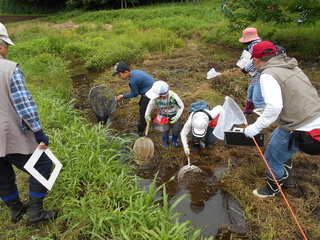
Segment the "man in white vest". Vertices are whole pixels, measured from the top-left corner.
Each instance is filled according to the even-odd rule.
[[[58,217],[56,212],[43,209],[43,201],[48,190],[32,176],[29,177],[29,205],[24,204],[20,201],[19,194],[15,181],[16,177],[14,172],[13,165],[24,172],[27,172],[23,167],[37,147],[45,150],[49,144],[49,139],[42,130],[37,108],[32,96],[26,86],[23,74],[18,64],[6,59],[10,46],[15,44],[9,38],[6,27],[0,22],[0,196],[6,205],[11,209],[13,222],[18,222],[30,207],[30,212],[27,221],[27,225]],[[47,179],[50,177],[52,166],[52,161],[43,153],[34,167],[37,171]]]
[[[264,155],[277,181],[279,186],[292,186],[293,182],[291,178],[292,166],[291,158],[299,149],[295,144],[289,148],[290,138],[293,131],[310,131],[316,129],[320,129],[320,99],[316,90],[308,78],[298,66],[297,59],[288,57],[269,41],[262,41],[253,47],[252,55],[253,61],[257,69],[261,72],[260,79],[261,89],[265,102],[264,110],[254,123],[245,128],[245,135],[251,138],[258,134],[261,130],[267,127],[274,122],[277,121],[279,125],[271,134],[269,143]],[[264,187],[254,190],[253,194],[262,198],[280,195],[280,191],[269,170],[267,170],[267,183]]]

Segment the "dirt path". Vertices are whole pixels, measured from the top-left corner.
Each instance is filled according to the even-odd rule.
[[[0,22],[4,24],[9,23],[11,23],[23,21],[30,20],[42,17],[45,17],[43,16],[31,16],[27,15],[29,16],[0,16]]]

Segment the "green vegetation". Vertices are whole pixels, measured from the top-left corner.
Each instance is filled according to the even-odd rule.
[[[221,12],[220,1],[204,1],[202,5],[186,4],[164,4],[133,9],[88,12],[76,11],[58,14],[28,22],[7,24],[10,36],[16,45],[10,48],[8,59],[18,62],[24,71],[29,88],[36,99],[45,131],[51,139],[51,149],[64,166],[45,203],[47,207],[60,209],[60,216],[56,222],[35,227],[26,227],[24,219],[13,227],[9,217],[10,212],[2,205],[1,225],[0,232],[4,239],[182,239],[201,239],[200,229],[192,229],[190,222],[179,223],[178,216],[172,210],[181,199],[169,204],[165,186],[155,187],[155,180],[147,191],[139,189],[136,167],[130,154],[130,146],[134,140],[104,126],[90,124],[73,106],[75,97],[69,73],[71,62],[79,62],[88,69],[107,72],[119,60],[137,64],[151,55],[158,54],[170,58],[176,48],[186,49],[187,44],[198,43],[203,49],[205,44],[212,43],[240,51],[244,48],[238,41],[241,35],[241,30],[229,30],[227,17]],[[320,21],[308,26],[291,23],[278,25],[257,21],[249,24],[259,29],[259,35],[266,40],[274,41],[286,48],[289,55],[305,60],[319,60]],[[262,239],[272,239],[280,234],[275,223],[271,219],[274,215],[266,217],[258,215],[250,203],[253,199],[243,201],[250,222],[260,226],[252,235]],[[230,192],[234,193],[244,191],[248,194],[252,185],[243,188],[243,184],[237,184],[240,178],[252,183],[246,168],[242,171],[223,180],[235,188],[228,186]],[[18,180],[23,199],[27,199],[24,173],[18,173]],[[308,231],[319,237],[319,230],[312,231],[316,223],[309,223]],[[202,95],[217,101],[211,93],[209,97],[203,88]],[[157,191],[162,191],[162,198],[155,201]],[[271,223],[266,224],[261,221],[260,217]],[[289,236],[300,236],[298,231]],[[225,88],[231,87],[219,80]],[[283,220],[291,217],[279,212],[284,215]],[[290,222],[292,228],[296,229],[294,223]]]
[[[231,25],[242,28],[249,24],[258,20],[266,22],[274,22],[278,24],[285,23],[289,23],[296,22],[294,23],[302,22],[305,24],[313,24],[319,20],[320,12],[320,2],[311,0],[293,0],[289,1],[285,0],[271,0],[267,1],[261,0],[250,1],[242,0],[228,0],[223,3],[224,5],[225,11],[230,21]]]

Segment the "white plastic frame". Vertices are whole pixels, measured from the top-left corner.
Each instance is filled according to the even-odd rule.
[[[25,169],[37,180],[45,187],[50,191],[55,182],[57,178],[62,167],[61,163],[48,148],[45,150],[37,148],[29,159],[24,166]],[[35,163],[36,164],[43,152],[48,156],[55,165],[55,167],[51,174],[50,178],[48,180],[43,177],[34,167]]]

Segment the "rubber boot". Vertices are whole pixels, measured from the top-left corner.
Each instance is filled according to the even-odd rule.
[[[17,222],[22,219],[23,216],[26,212],[28,208],[28,205],[23,204],[20,200],[19,195],[17,191],[14,193],[13,194],[9,193],[11,195],[6,195],[6,191],[2,191],[0,195],[5,204],[11,209],[12,215],[12,222],[16,223]]]
[[[283,186],[289,188],[287,187],[292,187],[294,184],[292,177],[293,169],[292,170],[293,164],[292,165],[292,160],[291,158],[285,162],[284,165],[285,171],[283,183]]]
[[[246,106],[244,110],[243,111],[244,114],[252,114],[254,107],[254,103],[249,101],[247,101],[246,104]]]
[[[31,184],[30,186],[30,190],[29,203],[30,212],[29,216],[27,220],[27,225],[29,225],[40,222],[57,218],[57,211],[52,211],[43,209],[43,201],[45,197],[47,191],[46,187],[45,189],[42,185],[35,185]]]
[[[178,137],[178,135],[174,134],[172,134],[172,146],[177,147],[179,146],[177,141]]]
[[[164,147],[167,148],[169,147],[169,136],[167,135],[162,135],[163,143],[164,143]]]
[[[200,152],[200,143],[198,142],[193,142],[192,147],[192,153],[197,154],[201,153]]]
[[[146,127],[141,127],[139,123],[137,126],[138,132],[139,133],[137,133],[139,137],[143,136],[145,128]]]
[[[214,148],[213,144],[207,143],[206,142],[205,147],[208,149],[213,149]]]
[[[280,190],[277,186],[275,182],[271,177],[267,176],[267,184],[262,188],[255,190],[253,190],[253,194],[261,198],[263,198],[277,196],[280,194]],[[277,179],[278,184],[280,185],[280,188],[283,184],[283,177],[279,179]]]

